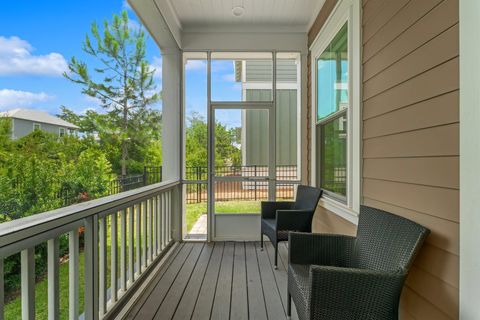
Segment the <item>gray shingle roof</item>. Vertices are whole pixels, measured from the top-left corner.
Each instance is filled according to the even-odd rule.
[[[79,129],[79,127],[73,124],[51,115],[45,112],[37,110],[29,109],[14,109],[9,111],[4,112],[0,112],[0,116],[26,120],[42,123],[50,124],[75,129]]]

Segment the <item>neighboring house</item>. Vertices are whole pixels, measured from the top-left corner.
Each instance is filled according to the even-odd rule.
[[[282,166],[292,166],[297,165],[300,154],[298,137],[300,137],[299,128],[300,111],[298,107],[300,103],[299,86],[299,56],[277,60],[276,134],[278,142],[276,148],[276,164]],[[267,165],[268,159],[268,116],[267,112],[260,114],[255,110],[242,112],[242,165]],[[244,101],[272,101],[272,60],[248,60],[235,62],[235,80],[242,83],[242,96]]]
[[[29,109],[14,109],[6,112],[0,112],[0,117],[7,117],[12,119],[12,139],[18,139],[27,135],[35,130],[41,130],[61,136],[68,134],[77,134],[79,127],[66,121],[42,111]]]

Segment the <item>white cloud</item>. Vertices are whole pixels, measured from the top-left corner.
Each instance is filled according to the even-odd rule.
[[[9,38],[0,36],[0,76],[5,75],[36,75],[59,76],[68,69],[68,65],[65,59],[61,54],[53,52],[45,55],[33,55],[34,48],[26,41],[14,36]]]
[[[43,92],[37,93],[30,92],[26,91],[15,90],[5,89],[0,89],[0,109],[8,109],[20,107],[26,107],[38,102],[43,102],[48,101],[54,99],[54,96],[49,95]]]
[[[155,68],[154,77],[158,79],[162,79],[162,58],[160,57],[153,57],[153,62],[152,60],[151,66],[154,70]]]
[[[206,70],[206,62],[203,60],[188,60],[186,65],[185,69],[189,71],[192,70]]]

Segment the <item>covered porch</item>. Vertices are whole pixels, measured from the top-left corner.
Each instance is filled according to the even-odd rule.
[[[48,244],[48,319],[59,319],[59,299],[68,299],[69,319],[287,319],[287,291],[288,244],[280,243],[278,269],[274,268],[274,247],[267,241],[264,251],[260,249],[260,201],[291,200],[298,185],[316,186],[325,190],[312,222],[314,233],[356,235],[361,204],[379,208],[423,225],[432,231],[413,265],[402,292],[399,310],[400,319],[477,319],[480,274],[477,248],[479,171],[478,114],[479,48],[468,43],[480,21],[480,6],[474,3],[460,5],[458,0],[388,0],[220,1],[131,0],[127,1],[161,49],[163,82],[163,178],[162,182],[0,225],[0,320],[3,315],[3,259],[14,254],[21,254],[21,319],[35,319],[35,246]],[[238,117],[241,125],[248,116],[265,121],[252,139],[266,155],[262,163],[248,164],[247,155],[241,153],[243,164],[227,172],[216,164],[216,120],[218,110]],[[186,147],[188,62],[200,61],[205,78],[195,83],[205,94],[207,120],[205,153],[209,165],[192,172],[186,162]],[[244,85],[241,98],[231,101],[214,99],[215,60],[234,62],[234,78]],[[292,128],[287,136],[295,136],[287,142],[283,134],[288,130],[278,121],[280,89],[295,91]],[[60,295],[59,238],[69,234],[68,298]],[[248,61],[267,62],[268,80],[248,83],[245,70]],[[296,145],[293,151],[294,165],[279,162],[281,145]],[[187,220],[190,203],[202,203],[201,216],[192,227]],[[218,204],[233,198],[254,205],[221,211]],[[336,60],[326,79],[322,77],[322,60]],[[294,79],[288,84],[277,79],[286,69],[290,65]],[[247,99],[249,89],[261,90],[266,99]],[[249,139],[242,126],[238,133],[238,146]],[[336,107],[331,110],[320,102],[331,98]],[[322,87],[336,93],[334,98],[322,93]],[[293,305],[292,319],[299,319]],[[333,150],[330,161],[324,156]]]

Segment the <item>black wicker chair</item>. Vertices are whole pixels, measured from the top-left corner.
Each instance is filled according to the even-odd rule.
[[[409,269],[425,238],[429,234],[429,230],[418,224],[407,219],[373,208],[361,206],[358,229],[356,237],[342,235],[290,233],[289,240],[288,299],[287,313],[291,314],[291,301],[294,301],[300,320],[308,319],[349,320],[398,319],[398,310],[401,291]]]
[[[277,267],[278,245],[279,241],[288,241],[288,231],[311,232],[312,219],[319,200],[322,194],[322,190],[312,187],[301,185],[297,187],[296,202],[271,202],[265,201],[261,203],[261,247],[263,250],[263,234],[267,235],[275,247],[275,261],[274,266]]]

